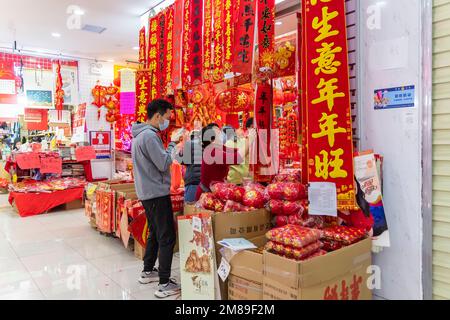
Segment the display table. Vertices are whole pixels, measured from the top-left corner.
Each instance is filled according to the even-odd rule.
[[[9,203],[15,207],[21,217],[24,217],[36,215],[44,213],[51,209],[76,200],[82,199],[84,190],[84,188],[82,187],[56,191],[49,193],[27,193],[11,192],[9,196]]]

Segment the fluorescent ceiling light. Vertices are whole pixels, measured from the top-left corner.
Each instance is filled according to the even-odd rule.
[[[139,50],[139,47],[136,46],[131,49],[138,51],[136,50]]]
[[[52,32],[51,35],[56,38],[60,38],[61,36],[61,34],[56,32]]]
[[[278,21],[274,23],[276,24],[274,25],[280,25],[284,24],[280,21]]]
[[[108,59],[107,62],[114,62],[114,60],[112,59]]]
[[[275,0],[275,4],[278,4],[283,2],[286,0]]]

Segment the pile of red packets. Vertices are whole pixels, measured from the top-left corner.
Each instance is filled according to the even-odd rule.
[[[335,251],[341,248],[346,246],[351,245],[365,238],[366,237],[366,233],[364,229],[350,227],[344,226],[333,226],[322,230],[322,236],[321,240],[323,243],[323,249],[329,252]]]
[[[292,259],[301,261],[326,254],[326,251],[321,249],[323,245],[320,239],[323,236],[320,230],[308,228],[296,225],[287,225],[283,227],[274,229],[266,233],[266,237],[270,240],[266,243],[265,249],[276,254]]]
[[[197,207],[207,210],[219,212],[244,212],[264,208],[268,200],[265,194],[265,187],[256,183],[251,183],[244,185],[244,187],[237,186],[233,184],[220,182],[215,184],[211,187],[212,192],[203,194],[197,203]]]
[[[84,187],[86,183],[85,179],[81,179],[68,177],[67,178],[53,179],[54,180],[45,181],[25,180],[21,182],[9,185],[9,192],[32,193],[51,193],[55,191],[59,191],[68,189]]]

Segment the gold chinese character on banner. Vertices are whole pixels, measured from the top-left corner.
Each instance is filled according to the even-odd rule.
[[[320,54],[320,56],[310,62],[318,65],[314,73],[318,76],[321,72],[328,75],[337,73],[337,67],[341,66],[341,61],[335,61],[336,53],[342,52],[342,47],[333,48],[334,42],[330,43],[322,43],[322,48],[317,49],[316,52]]]
[[[311,0],[311,5],[315,6],[316,5],[317,5],[318,0]],[[331,2],[331,0],[320,0],[320,2],[324,3]]]
[[[333,19],[335,18],[340,14],[336,11],[329,13],[328,12],[328,7],[324,7],[322,10],[322,19],[320,20],[318,16],[313,19],[312,26],[314,29],[319,31],[319,36],[315,38],[315,42],[320,42],[329,37],[339,35],[339,31],[337,30],[332,30],[332,26],[328,23]]]
[[[338,83],[338,79],[334,78],[330,79],[331,80],[326,81],[322,78],[320,81],[319,85],[317,87],[319,90],[320,97],[312,101],[312,104],[318,104],[322,102],[327,102],[328,107],[331,112],[334,106],[334,101],[336,98],[340,98],[345,97],[345,94],[341,92],[335,92],[335,90],[339,88],[333,84]]]
[[[336,114],[327,115],[326,113],[322,113],[322,118],[318,121],[322,122],[319,124],[321,131],[322,132],[312,134],[312,138],[316,139],[327,136],[328,138],[328,142],[330,147],[334,147],[335,141],[335,135],[341,133],[346,133],[346,129],[344,128],[336,127],[338,123],[334,120],[339,116]]]
[[[318,178],[322,178],[326,180],[330,177],[334,179],[339,178],[345,178],[349,175],[346,170],[342,169],[344,162],[340,157],[344,154],[344,150],[341,148],[330,152],[330,155],[335,158],[333,160],[329,160],[329,153],[323,149],[320,153],[322,159],[318,156],[315,157],[315,166],[316,170],[315,175]],[[334,169],[330,173],[330,167]]]

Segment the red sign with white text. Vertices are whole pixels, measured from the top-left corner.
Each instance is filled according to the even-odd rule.
[[[30,153],[19,153],[15,155],[15,158],[18,165],[20,169],[24,170],[31,169],[40,168],[41,164],[40,160],[39,155],[40,154],[32,152]]]
[[[95,149],[91,146],[84,146],[76,148],[75,153],[77,162],[78,161],[86,161],[96,159],[96,154]]]
[[[42,158],[41,159],[40,171],[43,175],[44,173],[61,174],[62,172],[62,159],[59,157],[44,157]]]

